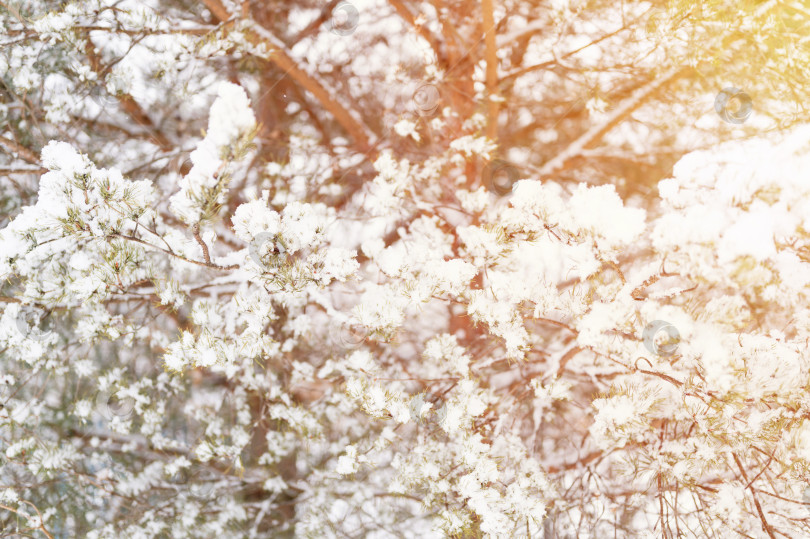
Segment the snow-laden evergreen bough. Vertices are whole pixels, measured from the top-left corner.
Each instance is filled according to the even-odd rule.
[[[806,125],[686,152],[648,197],[626,197],[609,182],[573,182],[564,173],[617,124],[625,127],[610,143],[622,148],[664,144],[626,118],[655,92],[633,94],[622,118],[595,96],[579,111],[596,124],[540,170],[517,163],[508,173],[521,177],[505,197],[474,172],[504,155],[487,116],[529,99],[536,67],[523,68],[513,46],[532,32],[577,15],[558,1],[530,23],[533,7],[512,2],[498,39],[483,46],[480,61],[509,56],[500,85],[456,48],[437,44],[453,34],[437,14],[458,16],[456,31],[473,33],[477,19],[427,3],[417,9],[398,2],[367,4],[349,31],[317,33],[328,20],[318,9],[284,7],[295,27],[282,40],[267,29],[278,23],[254,5],[204,0],[205,10],[178,2],[93,1],[0,3],[3,31],[0,146],[5,150],[0,233],[0,528],[4,534],[53,537],[773,537],[810,535],[810,412],[807,344],[810,340],[810,130]],[[339,83],[392,104],[376,138],[368,117],[323,89]],[[267,119],[299,114],[283,133]],[[406,106],[413,88],[422,89],[430,102]],[[523,50],[528,62],[545,58],[528,40]],[[401,56],[392,70],[381,34]],[[284,111],[267,104],[269,92],[283,96]],[[339,64],[352,73],[345,82],[330,77]],[[353,45],[363,52],[358,69],[346,52]],[[322,106],[336,123],[325,125],[312,103]],[[593,12],[620,18],[613,5]],[[551,146],[557,134],[545,130],[539,137]]]

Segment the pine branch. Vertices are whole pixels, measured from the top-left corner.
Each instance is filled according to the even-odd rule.
[[[187,258],[170,251],[149,243],[136,237],[124,235],[119,233],[112,233],[106,237],[115,237],[138,243],[153,249],[155,249],[174,257],[193,264],[221,270],[228,270],[237,269],[239,265],[222,266],[209,262],[203,262]]]

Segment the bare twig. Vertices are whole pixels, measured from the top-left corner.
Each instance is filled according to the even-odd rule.
[[[40,529],[44,533],[48,539],[53,539],[53,535],[48,531],[44,524],[41,512],[39,510],[34,504],[26,500],[22,500],[21,502],[29,505],[34,508],[39,518],[40,525],[35,529]],[[4,504],[0,504],[0,509],[4,509],[12,512],[19,515],[26,516],[18,510]]]
[[[768,522],[763,511],[755,491],[745,472],[744,468],[741,463],[736,453],[732,453],[733,458],[739,469],[743,478],[748,484],[748,488],[751,492],[752,496],[764,530],[771,539],[775,539],[774,531]]]
[[[290,44],[291,47],[313,34],[317,32],[320,27],[329,19],[334,9],[341,0],[330,0],[322,10],[318,17],[296,35],[292,40]]]
[[[485,47],[487,100],[488,112],[487,136],[490,140],[497,141],[499,105],[498,85],[498,64],[494,17],[493,12],[493,0],[482,0],[482,19],[483,23]]]
[[[409,8],[400,0],[389,0],[390,3],[400,17],[410,24],[419,34],[423,38],[427,41],[436,55],[440,62],[446,64],[446,58],[442,51],[442,48],[438,38],[426,27],[418,22],[416,18]]]
[[[169,152],[174,149],[174,145],[168,139],[155,125],[143,109],[129,93],[122,93],[115,96],[125,113],[138,125],[143,127],[148,131],[153,142],[164,152]],[[85,50],[92,69],[96,73],[103,79],[106,70],[101,63],[101,59],[96,51],[95,46],[88,32],[85,36]]]
[[[239,265],[222,266],[209,262],[203,262],[187,258],[165,249],[147,242],[139,238],[133,236],[129,236],[117,233],[107,235],[107,237],[114,237],[124,239],[138,243],[153,249],[156,249],[169,255],[190,263],[215,269],[226,270],[237,269]]]
[[[350,111],[338,102],[322,83],[303,69],[291,58],[284,43],[269,31],[254,21],[250,21],[253,32],[248,34],[248,39],[257,45],[264,45],[269,51],[268,58],[282,70],[317,99],[321,104],[349,134],[361,151],[368,151],[371,147],[366,128],[360,120],[352,115]],[[205,4],[221,23],[230,20],[231,16],[220,0],[204,0]]]
[[[199,223],[195,223],[191,229],[193,236],[198,243],[202,249],[205,261],[208,264],[212,263],[209,254],[209,250],[206,244],[201,237],[200,232],[200,227]]]
[[[24,160],[34,165],[40,165],[40,159],[32,152],[14,141],[0,136],[0,146],[4,147],[7,150],[17,155]],[[40,170],[46,170],[45,168]]]
[[[566,169],[574,158],[582,155],[583,150],[599,142],[602,138],[606,134],[649,100],[658,90],[687,73],[688,68],[680,66],[671,69],[662,76],[649,82],[617,108],[605,121],[592,127],[575,140],[562,152],[546,163],[538,172],[541,177],[546,177]]]
[[[41,168],[0,168],[0,175],[25,174],[43,174],[49,170],[43,167]]]

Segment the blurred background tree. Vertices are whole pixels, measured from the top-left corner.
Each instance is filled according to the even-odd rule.
[[[206,327],[203,302],[236,301],[247,285],[220,272],[239,262],[227,256],[245,246],[232,221],[237,208],[268,191],[267,206],[279,213],[296,202],[325,204],[337,218],[362,223],[371,218],[362,201],[379,170],[378,159],[389,150],[394,161],[406,159],[414,168],[416,199],[392,211],[369,233],[344,236],[342,246],[360,251],[357,261],[368,264],[370,256],[360,243],[377,234],[388,248],[434,218],[459,247],[458,225],[483,223],[481,216],[461,210],[457,189],[497,191],[491,161],[499,158],[505,178],[553,181],[572,191],[577,184],[614,186],[626,205],[658,213],[656,187],[683,155],[725,142],[781,134],[805,119],[810,67],[810,10],[800,1],[621,2],[408,0],[302,2],[268,1],[0,1],[3,46],[0,50],[0,227],[35,203],[45,164],[39,156],[50,140],[68,142],[101,168],[115,167],[128,179],[150,179],[158,193],[152,227],[169,252],[192,258],[210,274],[204,279],[164,260],[149,274],[121,282],[126,271],[148,266],[131,243],[110,246],[108,287],[118,290],[84,307],[53,290],[74,282],[34,282],[8,261],[0,293],[7,306],[28,298],[64,327],[85,327],[81,336],[66,329],[38,358],[26,360],[10,340],[1,351],[4,371],[25,385],[8,399],[37,399],[40,437],[58,446],[69,439],[77,455],[61,474],[39,475],[25,471],[27,445],[14,445],[32,432],[26,413],[3,424],[4,471],[0,487],[14,485],[32,504],[53,507],[50,524],[24,533],[79,537],[113,522],[102,537],[137,525],[142,536],[193,536],[195,532],[274,537],[294,534],[299,516],[322,511],[319,487],[337,489],[312,471],[339,457],[335,450],[384,430],[354,415],[345,426],[336,418],[350,407],[331,391],[346,379],[302,383],[335,354],[322,335],[295,325],[302,315],[327,308],[316,295],[277,298],[262,323],[278,347],[259,367],[273,372],[276,390],[198,365],[185,376],[166,375],[162,359],[177,333]],[[223,206],[194,228],[170,211],[169,198],[192,168],[191,153],[203,139],[220,80],[246,88],[258,125],[244,160],[231,171]],[[169,497],[188,479],[170,475],[169,487],[150,476],[150,463],[185,457],[206,438],[217,438],[217,462],[193,470],[194,483],[216,482],[241,502],[226,509],[206,497],[189,517]],[[457,335],[476,363],[493,353],[485,326],[448,303],[445,317],[431,329]],[[183,396],[135,407],[134,396],[97,395],[108,383],[86,388],[88,373],[69,366],[79,358],[88,361],[116,385],[153,379],[155,386],[141,391]],[[389,521],[365,524],[353,534],[362,537],[376,526],[405,535],[421,500],[415,495],[389,507]],[[91,509],[75,488],[95,483],[98,470],[108,470],[107,480],[123,469],[140,474],[131,486],[116,492],[105,482],[95,486],[108,494]],[[739,123],[724,121],[714,108],[718,94],[732,86],[750,97],[754,110]],[[324,427],[330,449],[303,457],[310,434],[273,405],[303,410]],[[380,362],[407,370],[415,351],[382,340],[367,345]],[[68,410],[86,399],[107,412],[93,425],[78,423]],[[160,429],[136,432],[149,413],[166,418]],[[16,513],[7,511],[0,519],[6,530],[23,529]],[[264,465],[284,480],[284,487],[265,486]],[[472,515],[462,534],[481,535],[480,519]],[[459,504],[458,500],[433,501],[432,515]],[[119,413],[136,426],[109,428]],[[744,105],[740,95],[725,105],[733,113]],[[568,344],[573,341],[558,328],[546,331]],[[189,243],[181,254],[171,237],[182,237]],[[470,288],[483,288],[483,273],[477,273]],[[150,530],[148,520],[176,525]],[[183,443],[155,446],[159,436]],[[328,533],[302,526],[299,535]],[[354,481],[340,484],[348,498]],[[352,535],[336,524],[335,536]]]

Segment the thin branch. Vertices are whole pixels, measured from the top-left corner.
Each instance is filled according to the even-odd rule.
[[[761,506],[755,491],[752,485],[749,481],[744,469],[736,453],[732,453],[733,458],[739,469],[743,478],[748,484],[748,488],[751,492],[752,496],[764,530],[771,539],[776,539],[773,530],[767,520]]]
[[[416,18],[407,6],[400,0],[389,0],[390,3],[400,17],[410,24],[419,34],[424,39],[428,42],[434,52],[441,63],[446,64],[446,60],[442,51],[441,45],[438,38],[426,27],[422,24],[418,24]]]
[[[104,32],[134,36],[149,35],[192,35],[201,36],[214,32],[217,28],[213,26],[202,26],[182,28],[152,29],[142,29],[134,30],[121,27],[113,27],[97,25],[75,25],[70,28],[75,31],[95,31]],[[30,37],[40,35],[35,30],[26,28],[17,28],[15,29],[6,29],[3,35],[10,36],[21,36]]]
[[[664,86],[683,76],[688,72],[688,68],[679,66],[669,70],[662,76],[649,82],[621,105],[603,122],[590,128],[560,153],[541,167],[537,173],[542,177],[548,177],[555,173],[565,170],[573,159],[582,155],[583,150],[599,142],[602,138],[606,134],[644,104],[659,90]]]
[[[551,466],[547,468],[547,473],[552,474],[564,471],[568,471],[576,468],[580,466],[584,466],[604,455],[603,451],[598,450],[588,454],[580,459],[574,462],[560,466]]]
[[[292,47],[304,39],[317,32],[320,27],[329,19],[334,9],[341,0],[330,0],[322,10],[318,17],[296,35],[292,40],[289,47]]]
[[[217,19],[221,22],[228,21],[231,17],[231,16],[226,7],[218,0],[202,0],[205,5],[214,16]]]
[[[174,145],[168,139],[155,125],[146,113],[130,94],[126,93],[122,93],[115,96],[125,113],[138,125],[143,127],[148,131],[153,142],[164,152],[168,152],[174,150]],[[102,67],[101,59],[88,32],[85,36],[85,52],[89,60],[91,69],[103,80],[107,68]]]
[[[41,168],[0,168],[0,175],[25,174],[43,174],[49,171],[43,167]]]
[[[201,237],[200,232],[200,228],[199,223],[195,223],[191,229],[193,236],[198,243],[202,249],[205,261],[207,264],[211,264],[211,261],[208,247]]]
[[[263,44],[269,51],[268,58],[282,70],[314,96],[321,104],[349,134],[362,152],[369,151],[371,147],[366,127],[332,96],[331,92],[319,81],[312,75],[303,70],[291,57],[285,44],[268,30],[251,19],[253,34],[248,34],[248,40],[258,46]],[[204,0],[205,5],[222,23],[230,20],[231,16],[220,0]]]
[[[222,266],[208,262],[204,262],[191,259],[182,256],[133,236],[129,236],[117,233],[112,233],[106,237],[114,237],[129,240],[160,251],[184,261],[198,265],[215,269],[224,270],[238,269],[239,265]]]
[[[550,25],[550,22],[546,20],[538,20],[533,21],[525,26],[509,34],[500,36],[500,38],[497,43],[499,47],[503,47],[521,39],[531,35],[539,31],[547,29]]]
[[[40,525],[35,529],[40,529],[49,539],[53,539],[53,535],[45,527],[41,512],[39,510],[34,504],[26,500],[22,500],[21,502],[29,505],[34,508],[39,518]],[[28,516],[11,507],[7,506],[3,504],[0,504],[0,509],[4,509],[25,517]]]
[[[455,27],[449,23],[446,17],[443,17],[442,10],[444,9],[443,0],[430,0],[435,10],[442,29],[442,34],[444,38],[444,43],[447,53],[447,64],[454,67],[458,64],[459,52],[459,46],[463,45],[461,37],[458,34]]]
[[[24,160],[31,164],[39,166],[40,162],[39,158],[31,151],[12,140],[0,136],[0,145],[12,153],[15,154]],[[47,169],[39,169],[45,171]]]
[[[498,125],[499,104],[498,85],[498,64],[494,17],[493,14],[493,0],[482,0],[482,16],[484,32],[485,48],[486,72],[487,103],[488,109],[488,121],[486,133],[488,138],[493,141],[497,141]]]
[[[576,49],[570,51],[552,60],[518,69],[509,73],[504,75],[501,79],[502,83],[519,77],[535,70],[544,69],[550,66],[559,64],[559,60],[566,59],[588,48],[614,36],[626,29],[628,26],[623,26],[615,31],[604,35]]]

